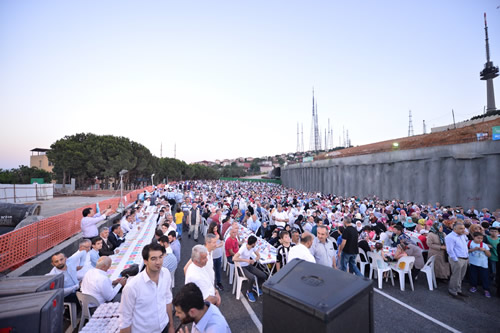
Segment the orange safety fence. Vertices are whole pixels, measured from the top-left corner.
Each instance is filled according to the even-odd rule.
[[[80,222],[82,218],[82,212],[88,205],[62,214],[61,214],[44,219],[32,224],[2,235],[0,235],[0,272],[21,264],[37,255],[42,253],[81,231]],[[103,211],[109,207],[114,211],[118,208],[120,201],[120,197],[104,200],[98,203],[101,211]],[[145,190],[152,191],[150,186],[140,190],[135,190],[123,196],[125,206],[135,201],[138,195]],[[95,210],[95,203],[93,207]]]

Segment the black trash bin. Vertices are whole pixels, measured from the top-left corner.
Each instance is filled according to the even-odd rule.
[[[62,288],[64,288],[64,276],[62,273],[57,275],[30,276],[20,277],[6,277],[0,280],[0,297],[3,297],[21,294],[31,293],[52,290]]]
[[[264,298],[263,303],[263,333],[280,332],[306,332],[310,333],[337,332],[373,332],[373,290],[371,281],[342,271],[296,259],[286,265],[263,285]]]
[[[63,310],[64,294],[63,289],[57,289],[53,290],[28,294],[24,294],[0,298],[0,332],[10,332],[51,333],[63,331]]]

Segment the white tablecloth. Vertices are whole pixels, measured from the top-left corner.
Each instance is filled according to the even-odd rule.
[[[141,230],[137,230],[137,226],[126,235],[126,239],[124,243],[122,243],[118,249],[121,250],[116,254],[109,257],[112,259],[112,264],[110,268],[107,272],[108,276],[113,280],[115,280],[123,270],[129,267],[133,264],[138,264],[141,269],[143,264],[142,251],[145,245],[150,244],[155,233],[156,225],[156,220],[157,214],[154,213],[156,207],[148,207],[147,212],[149,214],[145,221],[139,224]]]

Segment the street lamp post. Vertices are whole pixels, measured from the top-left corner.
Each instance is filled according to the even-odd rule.
[[[125,207],[124,208],[123,199],[123,176],[128,173],[128,172],[129,171],[124,169],[119,172],[120,177],[120,181],[121,193],[120,200],[119,204],[118,209],[119,212],[123,212]]]
[[[153,182],[155,174],[152,174],[151,176],[152,186],[154,186],[154,182]]]

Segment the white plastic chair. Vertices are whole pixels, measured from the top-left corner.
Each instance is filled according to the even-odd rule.
[[[248,281],[248,279],[244,274],[243,270],[239,263],[240,262],[234,262],[234,268],[235,266],[234,272],[233,295],[236,291],[236,299],[239,300],[241,295],[241,290],[243,280],[244,281]],[[255,277],[255,284],[257,288],[257,296],[259,296],[259,290],[257,277]]]
[[[401,258],[400,258],[396,264],[392,264],[390,265],[392,270],[398,272],[400,283],[400,287],[401,291],[405,291],[405,278],[406,274],[408,274],[411,287],[412,291],[414,291],[413,281],[412,276],[411,270],[415,261],[415,257],[411,256],[406,256]]]
[[[224,249],[224,253],[222,259],[222,266],[224,271],[228,270],[227,269],[227,267],[228,263],[227,258],[225,254],[225,244],[223,248]]]
[[[368,257],[364,250],[360,248],[358,248],[359,252],[356,258],[356,262],[359,263],[360,269],[360,270],[364,277],[366,266],[369,265],[368,258]],[[363,255],[365,259],[364,260],[361,258],[361,254]]]
[[[378,273],[374,277],[378,279],[378,288],[382,290],[383,278],[383,273],[388,272],[390,276],[392,285],[394,286],[394,282],[392,269],[388,264],[386,268],[379,267],[377,262],[382,261],[383,263],[383,259],[380,254],[379,254],[372,252],[368,252],[368,259],[370,263],[370,267],[369,278],[371,281],[373,274],[374,270]],[[387,277],[386,280],[387,282]]]
[[[228,267],[229,267],[226,274],[229,275],[229,284],[233,284],[234,277],[235,265],[228,262],[227,263]]]
[[[63,308],[67,306],[69,310],[71,325],[73,329],[76,328],[77,322],[77,303],[65,302],[64,301]]]
[[[172,271],[174,272],[170,272],[171,276],[171,288],[172,290],[175,286],[175,274],[176,270]]]
[[[99,306],[99,301],[94,297],[90,295],[86,294],[84,294],[78,291],[76,294],[77,297],[80,302],[82,308],[82,312],[78,332],[82,329],[84,325],[85,319],[90,320],[91,316],[89,308],[89,305],[92,304]]]
[[[421,270],[421,272],[423,272],[426,274],[429,290],[433,291],[433,288],[437,288],[437,284],[434,270],[435,256],[435,255],[428,259],[424,266]]]

